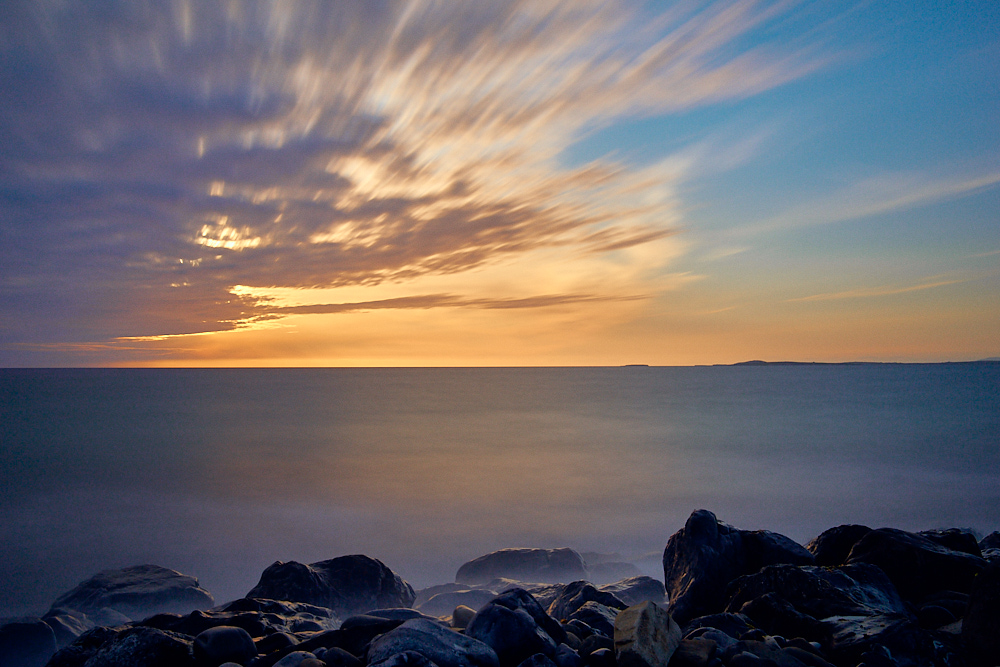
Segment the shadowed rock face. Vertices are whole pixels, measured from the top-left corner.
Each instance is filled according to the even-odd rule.
[[[409,584],[378,560],[362,555],[350,555],[307,565],[293,561],[287,563],[279,561],[265,569],[258,584],[247,594],[246,598],[261,598],[302,602],[329,608],[343,616],[361,613],[372,609],[410,607],[415,599],[414,590]]]
[[[806,545],[806,549],[814,555],[817,565],[824,566],[837,566],[845,563],[854,545],[873,529],[863,525],[847,524],[828,529],[812,540]]]
[[[756,572],[764,566],[778,564],[812,565],[815,559],[810,552],[785,536],[768,531],[742,531],[720,521],[708,509],[693,512],[682,529],[669,538],[663,557],[664,583],[670,602],[669,611],[681,625],[696,617],[722,611],[726,601],[726,589],[730,582],[740,576]]]
[[[986,562],[983,558],[961,551],[957,551],[943,546],[939,541],[923,535],[892,528],[880,528],[865,535],[851,550],[847,563],[868,563],[881,568],[893,583],[903,598],[912,601],[919,601],[929,594],[947,590],[969,593],[975,576],[985,568]]]
[[[477,558],[462,565],[456,575],[456,582],[470,584],[485,584],[495,579],[504,577],[522,581],[545,583],[563,583],[587,578],[586,564],[578,552],[568,548],[559,549],[504,549]]]

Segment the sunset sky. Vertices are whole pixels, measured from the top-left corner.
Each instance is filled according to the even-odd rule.
[[[0,7],[0,366],[366,366],[708,364],[754,359],[814,361],[943,361],[1000,357],[1000,4],[995,0],[635,2],[529,0],[268,2],[5,0]]]

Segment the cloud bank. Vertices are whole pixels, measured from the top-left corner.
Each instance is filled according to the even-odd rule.
[[[519,1],[464,2],[380,1],[213,3],[159,0],[99,3],[7,2],[0,14],[0,330],[4,349],[225,330],[293,313],[236,288],[330,288],[403,284],[428,276],[453,275],[539,253],[573,259],[610,258],[600,270],[617,271],[616,254],[635,252],[653,273],[662,260],[655,245],[677,232],[681,221],[675,187],[683,175],[637,170],[608,161],[567,167],[559,155],[582,136],[619,118],[676,112],[757,94],[802,76],[824,64],[821,55],[794,44],[777,48],[752,36],[790,11],[790,4],[743,1],[674,3],[669,9],[634,3]],[[608,276],[606,291],[554,290],[539,284],[534,293],[412,295],[449,308],[525,308],[613,298],[631,299],[658,286]],[[352,303],[301,305],[300,314],[368,308],[413,308],[413,303],[378,297]]]

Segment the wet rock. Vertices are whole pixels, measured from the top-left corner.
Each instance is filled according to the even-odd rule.
[[[258,650],[251,636],[242,628],[231,626],[218,626],[205,630],[196,636],[193,643],[193,656],[197,664],[206,667],[214,667],[225,662],[233,662],[244,664],[257,656]]]
[[[456,582],[470,584],[485,584],[498,577],[508,577],[514,580],[547,583],[567,582],[586,578],[587,574],[585,562],[578,552],[567,548],[559,549],[504,549],[477,558],[462,565],[456,575]]]
[[[601,648],[591,653],[584,658],[583,663],[584,667],[615,667],[615,655],[613,650],[605,648]]]
[[[635,605],[647,600],[661,606],[665,601],[665,591],[663,583],[651,577],[645,576],[635,576],[598,587],[599,591],[612,594],[623,603],[629,606]]]
[[[408,650],[397,654],[392,655],[376,663],[370,663],[369,667],[438,667],[435,663],[422,654],[416,651]]]
[[[770,531],[742,531],[719,521],[714,514],[706,510],[694,511],[682,529],[669,538],[663,557],[664,581],[670,604],[668,610],[677,621],[683,624],[695,617],[722,611],[726,598],[725,594],[727,585],[739,576],[753,573],[767,565],[782,563],[807,565],[815,562],[812,554],[788,538]]]
[[[710,638],[699,637],[691,639],[682,639],[671,658],[670,667],[707,667],[718,651],[718,644]]]
[[[448,614],[458,606],[463,605],[477,610],[492,600],[496,596],[490,590],[471,590],[457,591],[437,594],[416,608],[421,612],[433,616],[444,616]]]
[[[436,622],[420,619],[413,619],[372,641],[368,654],[368,664],[379,662],[405,651],[416,651],[441,667],[499,667],[499,661],[495,652],[484,643],[453,631]]]
[[[550,585],[531,587],[526,588],[527,592],[546,610],[550,607],[552,603],[563,591],[567,584],[550,584]]]
[[[681,629],[667,612],[652,602],[648,601],[629,607],[618,614],[614,626],[614,644],[617,666],[622,667],[658,667],[668,664],[681,639]]]
[[[194,667],[191,638],[187,636],[146,627],[139,626],[126,629],[104,643],[86,662],[86,667]]]
[[[987,566],[984,559],[967,553],[950,549],[925,536],[896,529],[882,528],[870,532],[854,546],[848,559],[848,563],[869,563],[882,569],[896,587],[903,599],[916,602],[930,594],[944,590],[953,590],[967,593],[971,590],[973,578]]]
[[[561,644],[557,649],[556,655],[553,657],[553,661],[556,663],[557,667],[582,667],[582,660],[577,651],[567,644]]]
[[[599,590],[587,581],[575,581],[565,586],[562,591],[549,606],[548,613],[553,617],[559,619],[568,619],[587,602],[594,602],[620,611],[625,609],[627,605],[612,593]]]
[[[578,650],[579,655],[584,656],[589,655],[595,651],[605,648],[614,650],[614,641],[612,637],[605,636],[600,634],[594,633],[582,642]]]
[[[755,625],[769,635],[794,636],[799,636],[812,640],[822,640],[826,638],[826,627],[819,621],[813,617],[799,611],[787,601],[774,593],[767,593],[751,600],[742,605],[739,610],[742,614],[750,618]]]
[[[834,527],[825,531],[805,545],[807,550],[814,554],[816,565],[823,566],[837,566],[845,564],[853,545],[873,529],[863,525],[847,524]]]
[[[60,608],[77,610],[96,620],[106,610],[112,610],[130,620],[139,620],[154,614],[163,612],[184,614],[196,609],[206,609],[214,606],[214,600],[208,592],[200,587],[197,579],[166,568],[154,565],[141,565],[127,568],[100,572],[59,597],[52,606],[53,611]]]
[[[976,577],[970,596],[968,611],[963,622],[961,635],[966,648],[966,659],[971,667],[984,667],[997,664],[1000,659],[1000,563],[991,563]]]
[[[247,594],[246,598],[262,598],[306,603],[328,608],[344,616],[387,607],[410,607],[416,596],[411,586],[381,562],[363,555],[349,555],[307,565],[296,562],[276,562],[264,570],[258,584]]]
[[[56,635],[51,627],[39,617],[25,617],[7,622],[0,627],[0,665],[16,667],[42,667],[55,653],[57,649]]]
[[[285,649],[291,650],[291,647],[298,645],[300,642],[298,638],[291,634],[286,632],[275,632],[254,641],[257,648],[257,653],[262,654],[266,654]]]
[[[557,646],[551,637],[539,627],[529,613],[521,608],[510,609],[497,603],[490,603],[483,607],[470,622],[466,629],[465,634],[486,644],[496,653],[501,667],[514,667],[538,652],[549,657],[554,656]]]
[[[211,628],[222,626],[238,627],[244,630],[252,637],[262,637],[269,629],[273,632],[280,632],[285,629],[286,621],[283,617],[280,623],[274,623],[274,618],[257,611],[247,611],[233,612],[217,610],[202,611],[197,610],[186,615],[168,614],[158,614],[148,618],[141,622],[143,626],[185,634],[194,637]]]

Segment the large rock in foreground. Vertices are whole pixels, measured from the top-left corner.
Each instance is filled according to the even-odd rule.
[[[521,581],[545,583],[564,583],[587,578],[586,564],[579,553],[570,548],[550,549],[521,549],[503,549],[477,558],[462,565],[456,575],[456,582],[470,584],[484,584],[499,578],[508,578]]]
[[[669,538],[663,557],[664,582],[670,603],[668,610],[678,623],[683,624],[697,617],[722,611],[726,601],[726,589],[730,582],[743,575],[755,573],[765,566],[779,564],[814,565],[814,556],[803,547],[785,536],[768,531],[743,531],[719,521],[713,513],[706,509],[693,512],[682,529]]]
[[[374,664],[411,651],[418,653],[440,667],[500,667],[496,653],[484,643],[453,631],[433,621],[422,619],[413,619],[378,637],[370,645],[367,657],[369,664]]]
[[[362,555],[349,555],[307,565],[293,561],[287,562],[276,562],[263,571],[259,582],[245,597],[302,602],[329,608],[343,616],[353,615],[374,609],[410,607],[416,597],[413,588],[404,580],[378,560]]]
[[[650,601],[627,608],[619,613],[614,624],[614,646],[617,667],[657,667],[668,664],[681,640],[681,629],[667,612]]]
[[[187,613],[193,610],[210,608],[215,604],[212,595],[200,587],[197,579],[170,569],[154,565],[141,565],[127,568],[100,572],[58,598],[52,606],[52,613],[60,609],[76,610],[90,616],[107,616],[110,609],[130,619],[139,620],[156,613]]]

